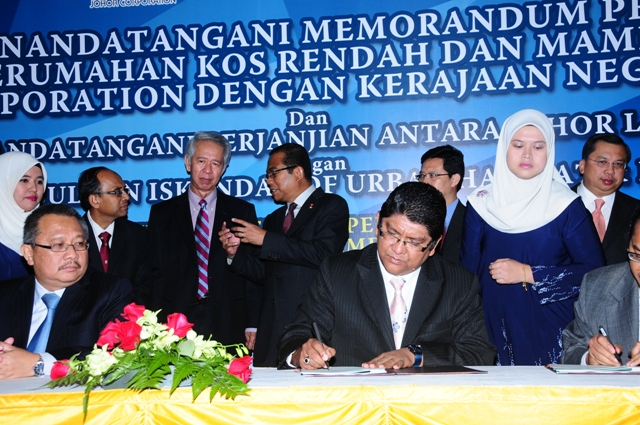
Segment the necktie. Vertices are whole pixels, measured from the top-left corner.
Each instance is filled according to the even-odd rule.
[[[100,255],[104,271],[106,273],[108,269],[108,265],[110,249],[108,243],[111,235],[107,232],[103,232],[99,234],[99,237],[102,242],[100,249]]]
[[[46,351],[46,349],[52,324],[54,320],[55,312],[60,299],[60,297],[54,293],[48,293],[43,295],[41,299],[47,307],[48,311],[44,321],[37,330],[27,348],[28,351],[35,353],[41,353]]]
[[[285,217],[283,224],[283,232],[286,234],[291,226],[292,223],[294,219],[294,211],[297,205],[293,202],[289,205],[289,208],[286,216]]]
[[[408,314],[406,305],[401,292],[405,282],[403,278],[392,278],[389,283],[393,286],[395,293],[390,308],[390,313],[394,338],[396,349],[401,348],[402,340]]]
[[[209,236],[209,220],[206,208],[207,202],[202,198],[199,203],[200,209],[196,222],[195,231],[195,238],[197,255],[198,271],[198,299],[200,299],[208,293],[208,262],[210,245]]]
[[[602,211],[602,207],[605,202],[601,199],[596,199],[595,202],[596,207],[592,214],[593,220],[601,242],[604,238],[606,230],[605,220]]]

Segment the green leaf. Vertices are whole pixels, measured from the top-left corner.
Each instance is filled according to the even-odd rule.
[[[179,354],[183,356],[185,356],[192,357],[195,351],[195,343],[194,341],[185,339],[181,341],[178,345]]]

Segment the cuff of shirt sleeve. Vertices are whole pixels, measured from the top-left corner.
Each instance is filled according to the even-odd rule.
[[[589,354],[589,353],[588,349],[583,355],[581,359],[581,365],[587,365],[587,358]]]
[[[250,332],[256,333],[257,332],[257,328],[253,327],[255,328],[247,328],[245,329],[245,333]]]
[[[57,359],[50,354],[45,352],[43,353],[39,353],[43,359],[44,365],[43,371],[45,376],[49,376],[52,368]]]

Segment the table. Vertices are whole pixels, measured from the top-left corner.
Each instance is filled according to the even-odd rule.
[[[252,375],[250,395],[228,400],[217,397],[210,403],[207,390],[192,404],[190,388],[180,388],[169,398],[168,390],[137,392],[125,390],[96,390],[91,394],[86,424],[259,424],[263,423],[276,424],[470,424],[635,424],[640,423],[640,375],[557,375],[541,367],[475,367],[489,373],[478,375],[367,376],[359,377],[303,377],[293,371],[279,371],[267,368],[257,368]],[[19,380],[0,381],[0,417],[5,424],[82,424],[82,388],[42,389],[47,378],[28,378]]]

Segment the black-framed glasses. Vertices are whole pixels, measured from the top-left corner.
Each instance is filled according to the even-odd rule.
[[[73,247],[76,252],[86,251],[89,247],[89,243],[86,241],[82,241],[80,242],[76,242],[72,244],[61,243],[57,243],[52,245],[45,245],[34,243],[30,245],[35,246],[42,248],[51,250],[53,252],[66,252],[69,247]]]
[[[105,194],[110,195],[115,195],[118,197],[122,197],[126,194],[129,195],[130,193],[130,189],[125,187],[126,188],[121,188],[115,189],[111,191],[105,192],[96,192],[96,194],[101,195]]]
[[[428,249],[432,248],[432,242],[430,242],[425,246],[423,246],[419,243],[400,239],[397,234],[391,233],[387,231],[382,230],[381,226],[378,226],[378,232],[381,238],[391,245],[398,243],[402,243],[406,249],[411,251],[418,252],[418,251],[423,252]]]
[[[266,179],[273,179],[277,176],[276,175],[278,172],[290,169],[297,167],[296,165],[292,166],[285,167],[278,169],[268,170],[266,173]]]
[[[450,175],[447,173],[443,173],[429,172],[427,173],[418,173],[415,177],[415,181],[423,182],[429,180],[433,180],[441,176]]]
[[[640,253],[638,253],[631,251],[627,251],[628,258],[632,261],[635,262],[640,263]]]
[[[600,168],[608,168],[609,165],[612,165],[615,170],[619,170],[624,171],[626,168],[626,162],[620,161],[610,161],[603,159],[599,159],[595,160],[590,158],[586,158],[589,160],[595,163],[596,163],[597,167]]]

